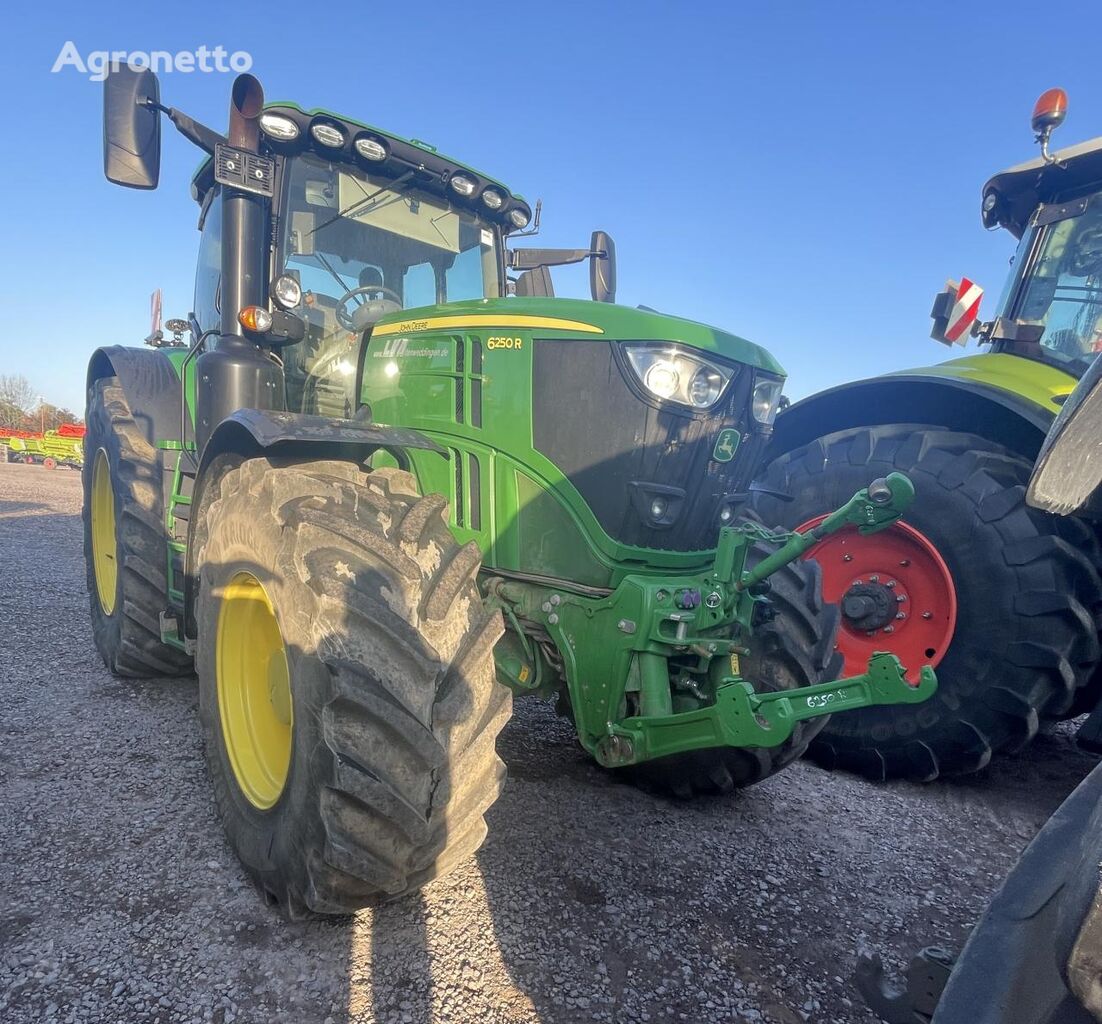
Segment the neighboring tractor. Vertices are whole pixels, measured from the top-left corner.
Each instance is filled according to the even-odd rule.
[[[1102,884],[1102,766],[1096,767],[1053,815],[1028,846],[973,929],[959,958],[937,947],[927,947],[912,960],[904,988],[887,980],[879,957],[860,957],[856,983],[872,1009],[888,1024],[986,1024],[1078,1024],[1102,1020]],[[1102,360],[1095,359],[1060,411],[1045,440],[1028,485],[1027,504],[1055,514],[1083,516],[1097,524],[1102,507]]]
[[[229,840],[260,887],[285,913],[339,913],[416,888],[477,848],[504,775],[494,740],[509,715],[511,692],[557,697],[584,747],[602,766],[643,775],[675,791],[722,790],[762,779],[798,755],[831,711],[925,700],[937,686],[931,669],[878,654],[853,678],[834,681],[836,610],[820,601],[818,568],[799,559],[810,546],[848,525],[870,534],[897,520],[915,493],[902,473],[866,481],[811,534],[777,536],[738,516],[780,400],[783,372],[764,350],[722,331],[640,310],[552,298],[547,266],[589,259],[595,299],[613,298],[612,241],[598,232],[590,250],[508,250],[531,220],[529,205],[502,185],[432,149],[331,113],[264,104],[259,83],[247,74],[235,80],[227,138],[162,105],[154,74],[120,67],[105,82],[105,171],[110,180],[141,189],[157,185],[161,112],[208,155],[193,180],[201,231],[190,347],[100,348],[89,362],[84,515],[88,581],[96,644],[112,671],[139,676],[198,671],[207,761]]]
[[[993,177],[982,190],[983,225],[1004,228],[1021,241],[1004,293],[990,322],[976,320],[981,290],[966,280],[950,285],[934,305],[935,339],[963,344],[970,333],[988,350],[930,367],[842,385],[796,403],[778,417],[755,507],[765,520],[797,529],[814,522],[861,481],[896,470],[910,475],[922,497],[909,518],[856,547],[843,531],[810,552],[822,567],[824,596],[842,607],[838,644],[849,672],[875,650],[892,650],[909,666],[925,660],[939,667],[939,695],[913,714],[878,707],[835,719],[820,733],[810,753],[823,766],[852,769],[875,779],[898,776],[921,779],[980,770],[998,751],[1018,749],[1032,739],[1043,721],[1071,717],[1093,708],[1100,698],[1098,623],[1102,601],[1096,533],[1089,525],[1026,507],[1025,487],[1046,431],[1102,341],[1102,137],[1050,155],[1048,137],[1067,111],[1061,89],[1043,94],[1032,118],[1043,155]]]

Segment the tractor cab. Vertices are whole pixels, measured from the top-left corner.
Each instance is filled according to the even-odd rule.
[[[1005,353],[1046,363],[1079,377],[1102,347],[1102,137],[1051,154],[1048,150],[1048,135],[1063,121],[1067,100],[1062,90],[1049,90],[1038,100],[1032,123],[1043,155],[993,176],[983,188],[982,220],[987,229],[1006,228],[1020,241],[992,321],[978,320],[979,289],[951,282],[935,303],[933,336],[942,342],[963,344],[969,334],[990,345],[992,353]]]

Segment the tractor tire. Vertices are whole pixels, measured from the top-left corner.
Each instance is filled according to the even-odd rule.
[[[254,457],[227,471],[209,508],[209,530],[199,555],[197,663],[206,760],[228,839],[257,886],[285,916],[342,915],[410,893],[474,853],[487,834],[483,815],[498,797],[506,774],[494,741],[511,713],[511,693],[496,682],[492,650],[504,629],[499,611],[486,612],[475,582],[481,559],[476,544],[458,545],[447,528],[445,498],[420,495],[412,475],[395,469],[363,470],[348,462],[279,463]]]
[[[741,673],[760,693],[816,685],[837,678],[843,661],[833,647],[840,617],[838,608],[822,600],[820,567],[816,563],[797,561],[770,575],[767,614],[754,626],[749,654],[741,658]],[[776,747],[720,748],[695,751],[647,762],[628,771],[648,788],[657,788],[684,800],[697,794],[716,795],[763,781],[801,756],[830,719],[823,717],[798,723],[789,739]],[[776,545],[758,540],[748,552],[746,567],[751,568],[776,549]]]
[[[42,464],[45,469],[52,470],[57,468],[57,461],[52,457],[47,456],[43,460]]]
[[[1023,499],[1031,468],[1027,460],[980,436],[917,425],[895,424],[836,432],[774,459],[763,472],[762,487],[793,497],[789,503],[759,491],[754,502],[759,515],[793,529],[838,506],[873,479],[898,469],[912,477],[918,495],[903,524],[868,538],[851,538],[852,549],[822,547],[813,554],[824,560],[829,598],[842,600],[836,589],[886,585],[906,589],[910,572],[912,593],[927,596],[904,605],[898,629],[844,617],[839,643],[844,654],[874,646],[897,653],[909,671],[916,672],[924,660],[936,664],[940,687],[932,699],[918,706],[870,708],[835,716],[810,749],[810,756],[823,767],[852,770],[874,780],[901,777],[924,781],[981,770],[996,752],[1020,749],[1034,737],[1042,720],[1069,714],[1082,700],[1100,657],[1096,622],[1102,598],[1097,545],[1089,528],[1027,507]],[[846,583],[853,570],[841,562],[865,563],[874,549],[885,563],[874,576]],[[915,559],[899,555],[914,548]]]
[[[133,419],[124,391],[115,377],[98,380],[92,387],[87,411],[86,460],[83,467],[83,510],[84,550],[93,634],[97,649],[110,672],[127,677],[176,676],[192,672],[192,660],[184,652],[161,642],[160,613],[167,609],[167,538],[164,517],[161,471],[157,453]]]

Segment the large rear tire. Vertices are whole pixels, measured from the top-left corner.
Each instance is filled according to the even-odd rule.
[[[172,676],[190,673],[193,661],[184,652],[161,642],[160,613],[168,609],[167,586],[167,536],[164,521],[162,482],[158,454],[133,418],[125,394],[116,377],[95,381],[89,397],[83,471],[83,505],[84,551],[94,641],[108,669],[118,675],[136,677]]]
[[[938,661],[939,692],[919,706],[869,708],[836,716],[811,747],[811,756],[824,767],[851,769],[871,778],[906,777],[923,780],[981,770],[996,752],[1021,748],[1033,738],[1043,718],[1065,716],[1080,702],[1100,656],[1095,618],[1102,596],[1095,541],[1088,528],[1027,507],[1023,497],[1030,470],[1028,461],[981,437],[918,425],[898,424],[836,432],[777,458],[764,470],[763,486],[792,496],[791,503],[760,492],[755,503],[761,516],[793,528],[833,509],[874,478],[898,469],[911,475],[918,495],[904,520],[942,560],[956,604],[955,626],[947,616],[943,641],[928,648],[930,658]],[[896,629],[874,629],[876,647],[900,653],[909,670],[917,669],[906,637],[944,616],[945,607],[912,607]],[[867,631],[847,618],[840,634],[842,650],[864,644]],[[847,572],[840,548],[820,550],[828,575]],[[891,575],[915,570],[884,565],[878,586]]]
[[[837,678],[842,660],[833,647],[839,619],[838,607],[822,601],[821,570],[815,562],[792,562],[770,577],[769,603],[761,620],[755,625],[749,655],[741,658],[740,672],[760,693],[814,685]],[[645,784],[684,799],[697,794],[719,794],[763,781],[801,756],[829,719],[817,718],[797,724],[790,738],[776,747],[706,749],[648,762],[630,771]],[[746,556],[749,569],[775,550],[776,545],[758,540]]]
[[[446,501],[441,495],[419,496],[413,476],[390,468],[367,473],[344,461],[283,464],[253,458],[226,473],[209,510],[209,533],[198,560],[201,576],[197,610],[200,705],[208,767],[229,840],[258,887],[287,915],[342,914],[413,891],[477,850],[487,830],[482,816],[498,796],[505,774],[494,743],[511,710],[510,691],[496,683],[492,650],[503,630],[499,612],[486,612],[475,583],[481,557],[475,544],[458,546],[445,523]]]

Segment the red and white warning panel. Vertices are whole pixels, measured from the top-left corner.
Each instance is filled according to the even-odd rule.
[[[983,291],[982,287],[963,277],[957,288],[955,300],[949,312],[948,319],[944,332],[944,336],[948,343],[965,345],[971,328],[977,319]]]

